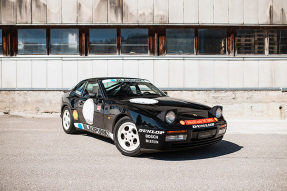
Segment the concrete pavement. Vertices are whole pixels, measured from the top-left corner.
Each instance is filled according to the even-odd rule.
[[[139,157],[126,157],[120,154],[111,140],[87,133],[72,135],[65,134],[61,128],[60,118],[31,118],[4,115],[0,117],[1,124],[0,131],[0,190],[187,190],[287,190],[287,121],[228,121],[228,130],[224,140],[217,144],[210,146],[186,151],[145,154]]]

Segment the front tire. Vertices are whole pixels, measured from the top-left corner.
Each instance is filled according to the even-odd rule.
[[[67,106],[63,109],[62,114],[62,126],[64,131],[68,134],[72,134],[76,132],[77,132],[76,128],[75,128],[73,119],[71,113],[71,111]]]
[[[130,156],[137,156],[143,153],[140,150],[140,142],[138,132],[136,126],[133,122],[129,117],[124,117],[119,120],[115,126],[114,131],[114,142],[117,148],[123,155]]]

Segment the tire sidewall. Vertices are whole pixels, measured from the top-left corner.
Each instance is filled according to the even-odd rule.
[[[62,127],[64,131],[68,134],[70,134],[76,132],[76,130],[74,126],[74,123],[71,110],[70,108],[66,106],[62,111]],[[68,129],[67,131],[64,127],[63,120],[63,116],[66,110],[69,112],[70,116],[70,124]]]
[[[129,122],[134,124],[134,122],[128,117],[124,117],[122,118],[116,123],[113,134],[114,134],[114,142],[117,148],[123,155],[128,156],[137,156],[141,154],[140,147],[141,144],[139,144],[138,148],[133,151],[128,151],[122,148],[120,144],[119,145],[118,136],[118,131],[121,125],[126,122]],[[139,139],[138,141],[140,141]]]

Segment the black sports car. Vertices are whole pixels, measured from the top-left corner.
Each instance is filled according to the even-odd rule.
[[[213,144],[221,140],[226,132],[227,124],[222,114],[222,107],[218,106],[210,107],[196,103],[172,98],[168,96],[147,80],[135,78],[93,78],[81,81],[75,87],[70,90],[66,91],[62,97],[61,113],[63,129],[67,134],[74,133],[80,129],[111,138],[120,152],[125,155],[130,156],[135,156],[140,154],[145,151],[154,150],[173,150],[182,149]]]

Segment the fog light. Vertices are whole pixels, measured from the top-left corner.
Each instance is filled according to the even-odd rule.
[[[226,132],[226,128],[222,128],[221,130],[220,128],[218,135],[224,134]]]
[[[180,134],[178,135],[167,135],[165,140],[168,142],[171,141],[183,141],[187,139],[187,135]]]

